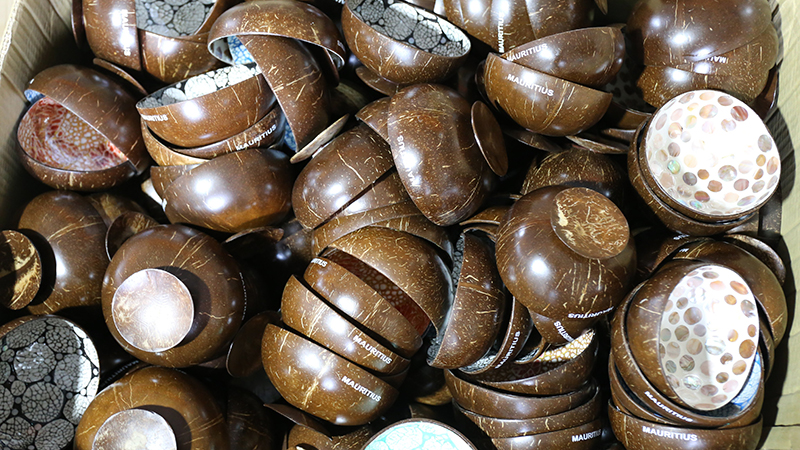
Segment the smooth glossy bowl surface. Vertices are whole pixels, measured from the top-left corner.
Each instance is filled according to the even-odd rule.
[[[107,229],[102,217],[87,199],[76,193],[64,191],[50,191],[36,197],[25,206],[17,225],[18,229],[32,232],[28,237],[32,240],[42,258],[43,276],[40,291],[29,307],[32,314],[48,314],[70,307],[95,305],[99,304],[102,277],[109,262],[104,249],[104,237]],[[63,233],[64,228],[73,231],[67,234]]]
[[[497,261],[500,274],[511,293],[534,312],[555,320],[586,320],[587,327],[599,317],[610,312],[626,293],[631,284],[635,269],[635,250],[626,218],[612,202],[597,192],[584,188],[547,187],[525,195],[512,206],[498,232],[497,243]],[[566,285],[562,282],[566,275],[573,281]],[[592,219],[587,220],[589,209]]]
[[[422,213],[434,223],[444,226],[455,224],[473,214],[494,187],[494,175],[477,145],[471,124],[471,111],[469,103],[454,90],[438,85],[422,84],[408,87],[393,96],[389,107],[388,132],[395,166],[410,196]]]
[[[613,80],[621,68],[625,51],[624,37],[620,29],[615,27],[595,27],[577,29],[544,37],[519,46],[501,56],[505,59],[577,84],[595,87],[601,87]]]
[[[506,60],[495,54],[488,54],[484,74],[484,83],[487,97],[493,105],[507,113],[516,122],[531,131],[550,136],[564,136],[577,134],[587,129],[599,121],[609,106],[612,98],[611,94],[582,86],[526,67]]]
[[[421,335],[427,326],[427,321],[417,324],[416,328],[403,314],[376,291],[354,274],[335,262],[324,258],[314,258],[307,268],[303,276],[305,282],[316,292],[352,319],[389,342],[398,353],[406,357],[411,357],[422,345]]]
[[[173,432],[179,449],[200,450],[221,450],[228,449],[227,428],[220,409],[210,391],[197,380],[181,372],[160,367],[144,367],[126,375],[103,390],[90,405],[81,419],[75,434],[74,449],[79,450],[92,450],[99,431],[108,418],[123,411],[142,409],[154,412],[166,420]]]
[[[340,135],[319,151],[300,173],[293,186],[292,201],[295,216],[305,228],[315,228],[326,221],[337,212],[344,208],[384,174],[393,167],[389,145],[368,127],[362,124]]]
[[[163,190],[163,207],[168,219],[174,223],[188,223],[219,231],[231,233],[274,224],[285,217],[291,207],[291,191],[293,179],[286,155],[276,150],[255,148],[220,156],[191,170],[176,179]]]
[[[633,47],[630,51],[641,62],[647,65],[662,65],[677,64],[711,58],[744,45],[752,40],[771,25],[771,9],[768,3],[743,0],[728,2],[715,2],[707,4],[699,0],[684,2],[673,0],[646,0],[636,5],[628,19],[627,32],[631,37]]]
[[[398,355],[350,322],[347,317],[341,314],[292,275],[284,290],[281,303],[281,316],[284,323],[294,330],[335,353],[364,368],[386,375],[391,375],[404,371],[408,366],[409,360]]]
[[[216,240],[205,234],[182,225],[163,225],[140,233],[128,239],[116,253],[103,280],[103,310],[107,325],[113,336],[127,351],[143,361],[170,367],[186,367],[202,363],[220,356],[225,352],[243,319],[245,292],[238,265]],[[126,342],[114,325],[112,303],[118,289],[133,273],[150,268],[157,268],[175,275],[189,290],[195,310],[191,329],[186,337],[177,346],[162,352],[142,351]],[[172,317],[159,315],[157,320],[166,321],[160,327],[171,323]]]

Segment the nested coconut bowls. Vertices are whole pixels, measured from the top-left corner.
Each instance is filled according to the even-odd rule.
[[[633,45],[632,54],[647,67],[638,82],[647,103],[659,107],[676,95],[695,89],[720,89],[748,103],[753,101],[766,86],[770,70],[776,62],[779,46],[777,33],[772,23],[771,9],[768,4],[739,1],[728,4],[710,4],[697,9],[693,1],[688,4],[671,1],[646,1],[636,6],[628,21],[627,31]]]
[[[76,32],[76,39],[84,39],[97,57],[115,64],[149,74],[166,83],[172,83],[212,69],[219,64],[205,49],[209,29],[222,12],[234,4],[232,0],[220,0],[208,2],[193,0],[176,5],[146,0],[116,0],[107,2],[74,2],[77,7],[73,9],[73,28]]]
[[[688,262],[662,269],[639,290],[636,301],[628,312],[628,336],[633,355],[647,377],[658,389],[680,404],[699,410],[711,410],[719,408],[731,401],[745,385],[752,366],[758,344],[759,323],[756,301],[745,280],[734,271],[720,265]]]
[[[422,345],[421,338],[431,323],[441,330],[450,304],[452,288],[444,264],[433,246],[410,234],[384,227],[365,227],[334,241],[321,257],[313,259],[302,279],[292,277],[284,290],[281,310],[285,328],[268,324],[262,344],[262,357],[265,370],[278,391],[291,404],[315,416],[339,425],[361,425],[373,420],[388,409],[398,395],[397,387],[406,375],[410,358]]]
[[[759,117],[747,105],[724,93],[706,90],[690,92],[674,98],[656,113],[653,120],[640,126],[641,131],[633,141],[628,163],[630,175],[634,185],[663,222],[670,228],[696,234],[711,234],[729,229],[747,219],[771,197],[777,187],[780,175],[780,159],[775,142]]]
[[[163,201],[162,205],[168,219],[174,223],[188,223],[219,231],[233,233],[274,224],[283,218],[291,208],[290,198],[293,179],[287,156],[279,151],[260,148],[253,148],[224,155],[197,166],[168,166],[151,168],[151,174],[155,189]]]
[[[260,69],[285,114],[290,133],[287,134],[287,146],[296,151],[302,149],[329,126],[332,106],[328,89],[328,79],[334,85],[338,83],[338,70],[343,67],[346,55],[344,44],[333,21],[315,7],[302,2],[282,0],[246,2],[232,8],[222,15],[212,28],[208,40],[208,50],[217,58],[228,63],[256,63]]]
[[[111,188],[144,171],[149,164],[137,125],[134,109],[135,98],[113,79],[94,70],[72,65],[60,65],[45,70],[32,79],[24,95],[33,103],[23,116],[17,130],[18,153],[25,167],[34,177],[53,188],[83,191],[95,191]]]
[[[342,11],[342,27],[349,47],[364,65],[379,76],[391,82],[403,85],[437,82],[448,78],[466,59],[471,47],[467,34],[442,18],[415,5],[401,1],[373,0],[348,0]]]
[[[155,134],[173,145],[190,148],[206,145],[226,139],[247,129],[263,118],[274,102],[274,96],[263,78],[254,66],[237,65],[223,68],[193,77],[162,89],[139,101],[136,105],[144,123]]]

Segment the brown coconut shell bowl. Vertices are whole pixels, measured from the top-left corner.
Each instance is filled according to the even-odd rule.
[[[50,314],[68,308],[99,305],[101,296],[102,278],[109,261],[106,251],[108,227],[120,216],[130,213],[142,213],[143,209],[131,201],[106,193],[85,196],[69,191],[50,191],[35,197],[23,207],[15,229],[1,232],[3,242],[0,260],[6,274],[0,278],[0,303],[9,308],[17,310],[26,307],[34,314]]]
[[[73,10],[73,25],[85,29],[85,38],[94,55],[104,60],[152,76],[165,83],[173,83],[213,69],[219,65],[218,61],[205,50],[209,29],[221,13],[235,4],[235,0],[218,0],[210,2],[191,0],[174,9],[149,0],[114,0],[105,2],[78,2],[78,8]]]
[[[184,449],[201,450],[229,448],[228,428],[222,412],[211,392],[200,382],[188,375],[178,371],[160,367],[145,367],[129,373],[103,390],[89,406],[79,423],[75,435],[74,449],[91,450],[102,448],[123,448],[134,441],[139,448]]]
[[[557,344],[571,341],[582,331],[613,310],[631,286],[635,272],[636,253],[626,219],[615,205],[603,195],[587,188],[570,188],[563,186],[551,186],[527,193],[509,209],[497,233],[497,264],[501,277],[514,297],[530,309],[540,332]],[[586,221],[590,209],[592,221]],[[573,280],[563,284],[564,279]]]
[[[491,52],[487,58],[483,73],[483,81],[487,98],[493,106],[509,115],[516,123],[531,131],[548,136],[569,136],[578,134],[600,121],[611,103],[612,94],[590,88],[511,61]]]
[[[360,124],[342,133],[316,152],[297,177],[292,189],[292,204],[295,215],[304,228],[313,229],[312,250],[315,255],[319,254],[330,244],[339,238],[364,226],[378,226],[408,232],[431,242],[445,254],[451,254],[452,245],[445,230],[431,222],[411,200],[394,166],[390,148],[384,139],[365,124]]]
[[[756,351],[751,370],[746,375],[745,387],[727,405],[708,411],[686,407],[674,401],[653,385],[645,374],[645,366],[640,366],[633,354],[632,346],[637,345],[630,340],[627,316],[633,304],[634,300],[638,301],[640,290],[646,283],[636,287],[620,307],[612,322],[611,342],[612,346],[612,357],[610,369],[613,386],[620,405],[627,405],[631,407],[627,412],[637,415],[642,419],[664,424],[696,428],[734,428],[749,425],[757,421],[759,417],[764,397],[764,384],[768,367],[760,346]],[[711,374],[710,365],[690,366],[688,359],[684,358],[684,366],[702,375],[708,370]],[[723,354],[719,361],[731,368],[735,362]],[[710,393],[710,388],[701,392]],[[670,268],[666,265],[662,270]]]
[[[105,320],[112,335],[124,349],[142,361],[169,367],[186,367],[200,364],[224,355],[242,322],[244,314],[245,290],[238,265],[216,240],[205,234],[182,225],[162,225],[144,231],[128,239],[114,255],[103,279],[102,303]],[[156,327],[153,323],[154,317],[162,319]]]
[[[18,154],[25,168],[37,179],[53,188],[83,191],[97,191],[111,188],[143,172],[150,163],[144,148],[134,112],[135,98],[121,85],[106,75],[88,68],[72,65],[59,65],[45,70],[32,79],[24,94],[33,105],[22,115],[16,134]]]
[[[220,141],[242,132],[263,118],[274,103],[275,98],[263,77],[254,65],[238,65],[223,68],[187,79],[161,89],[139,101],[136,105],[143,121],[154,134],[173,145],[190,148],[209,144]]]
[[[590,26],[591,21],[590,14],[593,9],[593,2],[589,0],[566,1],[554,0],[519,1],[506,2],[486,0],[475,2],[467,0],[446,0],[442,3],[448,20],[474,37],[501,53],[535,40],[559,33]]]
[[[225,12],[211,29],[208,40],[208,51],[217,58],[227,63],[256,63],[262,70],[268,84],[277,96],[277,100],[285,114],[290,133],[287,133],[287,144],[293,151],[299,151],[312,141],[330,125],[332,106],[329,86],[338,84],[338,70],[344,66],[346,51],[344,43],[334,22],[317,8],[307,3],[285,0],[273,1],[250,1],[238,5]]]
[[[421,348],[423,336],[431,323],[438,329],[442,329],[451,302],[452,288],[446,266],[432,245],[410,234],[384,227],[365,227],[336,240],[318,257],[313,259],[302,278],[291,277],[284,290],[281,305],[282,318],[285,328],[269,325],[264,335],[262,355],[265,370],[278,391],[290,404],[310,414],[338,425],[361,425],[373,420],[389,408],[398,394],[397,387],[407,373],[411,357]],[[324,372],[311,360],[316,360],[330,370]]]
[[[634,136],[628,158],[628,170],[633,186],[660,220],[670,229],[694,235],[711,235],[727,231],[750,219],[761,206],[770,198],[777,186],[780,172],[780,161],[775,143],[768,131],[754,111],[738,100],[719,91],[702,90],[689,92],[674,98],[658,111],[653,120],[643,122]],[[735,159],[720,160],[720,150],[731,145],[740,148]],[[695,144],[711,147],[697,154]]]
[[[465,61],[471,48],[470,40],[463,31],[441,17],[411,3],[384,0],[372,2],[361,0],[348,0],[342,10],[342,27],[349,48],[367,68],[379,76],[393,83],[404,85],[419,83],[431,83],[443,80],[452,75]]]
[[[287,156],[276,150],[254,148],[224,155],[197,166],[176,166],[188,170],[170,170],[175,166],[155,167],[151,170],[151,177],[159,182],[154,187],[163,200],[162,205],[168,219],[173,223],[186,223],[228,233],[235,233],[249,229],[272,225],[284,218],[291,208],[291,189],[293,179]]]

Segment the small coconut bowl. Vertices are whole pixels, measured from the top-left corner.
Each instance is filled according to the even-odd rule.
[[[505,3],[485,1],[471,2],[467,0],[445,0],[442,8],[449,20],[472,36],[488,45],[498,52],[502,53],[537,39],[570,30],[588,27],[591,23],[591,12],[594,6],[592,1],[584,0],[565,2],[558,0],[514,1]]]
[[[494,106],[504,111],[516,122],[528,130],[548,136],[560,136],[575,135],[589,128],[600,120],[609,106],[612,98],[611,94],[579,85],[504,59],[496,54],[489,54],[484,70],[484,83],[487,97]]]
[[[735,448],[745,450],[753,450],[757,448],[761,437],[762,429],[762,420],[760,419],[752,424],[742,427],[722,429],[700,429],[671,426],[645,421],[627,414],[613,405],[608,405],[609,420],[614,433],[627,450],[644,450],[666,445],[677,450],[703,448]]]
[[[681,405],[703,411],[718,409],[732,400],[744,387],[754,360],[759,340],[759,323],[756,301],[745,280],[731,269],[714,264],[692,263],[687,261],[667,265],[662,268],[641,287],[627,317],[628,337],[634,357],[649,380],[663,393]]]
[[[603,195],[586,188],[547,187],[525,195],[512,206],[497,234],[497,263],[500,274],[511,293],[533,312],[557,321],[583,321],[583,328],[588,328],[602,316],[609,313],[629,289],[635,272],[635,250],[626,219],[615,205]],[[565,291],[562,282],[564,276],[574,280]],[[585,221],[587,207],[592,210],[592,224]],[[569,267],[570,274],[566,276],[559,268]],[[593,224],[604,224],[599,228],[592,230]]]
[[[769,200],[777,187],[781,166],[777,146],[765,125],[751,108],[737,99],[718,91],[702,90],[687,93],[672,99],[654,114],[654,119],[646,125],[643,140],[638,149],[639,164],[645,181],[662,200],[681,213],[697,220],[708,222],[721,222],[735,220],[752,213]],[[737,148],[734,156],[730,158],[724,148]]]
[[[26,98],[34,104],[21,117],[16,134],[18,154],[24,166],[34,177],[53,188],[83,191],[97,191],[111,188],[143,172],[149,165],[133,111],[135,99],[123,86],[110,77],[91,69],[72,65],[60,65],[44,70],[31,80],[25,92]]]
[[[149,128],[146,122],[141,120],[141,133],[143,140],[148,152],[152,158],[158,165],[153,167],[171,167],[185,165],[190,165],[195,166],[207,162],[209,159],[185,155],[174,150],[170,144],[157,137]]]
[[[292,275],[284,289],[281,304],[281,316],[284,323],[292,329],[331,351],[364,368],[383,375],[393,375],[401,372],[407,368],[410,361],[395,353],[350,322],[347,317],[341,314]]]
[[[199,364],[224,355],[243,320],[245,291],[238,265],[216,240],[205,234],[182,225],[164,225],[147,230],[128,239],[115,254],[103,280],[103,311],[107,325],[111,333],[124,349],[143,361],[164,366],[185,367]],[[148,317],[163,318],[157,327],[150,323],[140,323],[134,319],[147,310],[154,312]],[[161,309],[175,311],[182,319],[160,313]],[[158,338],[165,345],[155,344]]]
[[[422,213],[435,224],[445,226],[454,224],[472,215],[480,206],[495,185],[495,177],[477,143],[471,123],[471,111],[469,103],[451,89],[438,85],[424,84],[407,87],[393,96],[390,104],[388,122],[389,141],[395,166],[410,196]],[[490,113],[485,119],[493,119]],[[499,151],[505,155],[504,147]]]
[[[359,324],[388,342],[395,352],[409,359],[422,345],[421,336],[427,328],[429,321],[421,315],[423,319],[413,324],[400,312],[408,308],[394,306],[368,284],[346,269],[333,261],[323,258],[314,258],[308,266],[303,276],[304,282],[312,289],[340,311]]]
[[[387,143],[365,125],[359,125],[337,137],[315,155],[298,176],[292,191],[292,202],[295,215],[302,225],[307,228],[316,228],[346,206],[394,166]]]
[[[710,236],[723,233],[744,224],[753,218],[754,213],[748,214],[736,219],[729,221],[707,222],[694,219],[678,211],[670,206],[656,194],[644,179],[643,169],[639,160],[639,149],[643,140],[643,130],[647,123],[642,123],[637,131],[631,144],[631,150],[628,154],[627,163],[629,178],[636,191],[659,221],[671,230],[683,234],[687,234],[695,236]]]
[[[252,126],[240,133],[218,142],[199,147],[187,148],[165,145],[174,152],[200,159],[211,159],[226,154],[251,148],[270,148],[282,139],[285,126],[285,117],[279,107],[273,107],[265,116]]]
[[[98,438],[121,446],[130,440],[142,444],[133,437],[142,432],[144,424],[138,423],[144,414],[147,420],[152,420],[155,432],[167,436],[172,432],[178,448],[193,450],[220,448],[228,448],[227,424],[212,394],[201,382],[181,372],[160,367],[144,367],[126,375],[100,392],[85,412],[76,430],[74,448],[81,450],[97,450]],[[113,418],[116,414],[130,411],[137,421],[136,426],[125,426],[124,415]],[[136,411],[144,411],[158,416],[167,422],[167,426],[157,418]],[[124,435],[127,430],[133,435]],[[111,419],[111,424],[104,426]],[[102,432],[102,428],[110,428]]]
[[[764,397],[764,388],[763,383],[766,372],[760,348],[757,352],[755,360],[746,382],[746,386],[736,398],[722,408],[706,412],[685,407],[671,400],[651,384],[634,358],[627,335],[627,313],[642,284],[634,289],[620,306],[619,310],[612,320],[611,345],[613,349],[614,362],[621,378],[641,404],[662,416],[680,425],[701,428],[733,428],[751,424],[759,417]]]
[[[375,419],[393,403],[398,394],[397,390],[388,383],[330,351],[292,332],[271,324],[266,327],[262,345],[262,357],[265,369],[271,381],[280,394],[291,404],[313,415],[338,425],[362,425]]]
[[[550,396],[528,396],[495,390],[466,380],[458,376],[456,371],[446,370],[445,377],[448,388],[459,405],[465,409],[487,417],[493,417],[501,419],[526,419],[552,416],[575,408],[587,402],[596,390],[596,384],[592,381],[574,391],[565,394]]]
[[[471,44],[466,34],[446,20],[419,7],[402,1],[387,1],[367,4],[362,0],[348,0],[342,10],[342,26],[348,46],[365,66],[381,77],[397,84],[431,83],[443,80],[452,75],[465,61],[471,48]]]
[[[345,49],[338,32],[332,21],[313,6],[284,0],[272,3],[260,2],[247,2],[230,9],[214,25],[209,34],[208,49],[215,57],[229,63],[256,63],[263,69],[266,80],[273,92],[277,93],[277,100],[283,110],[291,132],[287,136],[287,144],[294,152],[303,148],[329,126],[332,107],[325,72],[333,72],[338,78],[337,69],[343,66],[345,58]],[[322,58],[315,59],[314,54],[319,55],[320,51],[326,52]]]
[[[524,419],[520,418],[504,419],[484,416],[464,408],[454,403],[456,414],[468,419],[490,438],[508,438],[546,433],[576,427],[594,421],[599,417],[602,405],[599,396],[599,392],[596,388],[589,400],[573,409],[549,416]]]
[[[471,233],[463,233],[456,245],[452,276],[455,286],[453,305],[444,329],[434,339],[428,351],[428,364],[437,368],[457,368],[473,364],[486,354],[495,341],[501,328],[501,322],[506,304],[505,293],[494,262],[493,244],[489,241]]]
[[[275,101],[275,97],[255,66],[238,65],[223,68],[193,77],[161,89],[139,101],[136,106],[144,122],[154,134],[174,145],[185,147],[198,147],[222,140],[242,132],[264,117]]]
[[[103,218],[91,202],[79,194],[65,191],[50,191],[35,197],[23,209],[16,228],[22,231],[35,247],[42,264],[42,278],[38,291],[28,307],[32,314],[50,314],[66,308],[99,304],[102,278],[108,264],[104,246],[106,227]],[[72,229],[72,233],[64,234],[63,229]]]
[[[502,55],[504,59],[556,77],[582,85],[599,88],[613,80],[621,68],[625,51],[624,36],[618,27],[593,27],[567,31],[544,37],[516,47]]]
[[[276,150],[254,148],[220,156],[181,175],[163,189],[162,197],[165,214],[172,223],[188,223],[227,233],[235,233],[248,229],[272,225],[284,218],[291,208],[291,198],[292,176],[286,155]]]

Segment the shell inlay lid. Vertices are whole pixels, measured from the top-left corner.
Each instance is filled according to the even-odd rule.
[[[645,137],[647,167],[660,188],[677,203],[699,213],[715,216],[743,214],[756,209],[766,202],[775,190],[780,177],[781,162],[777,146],[764,123],[752,109],[738,99],[718,91],[702,90],[685,93],[671,100],[656,112]]]
[[[683,277],[670,294],[661,317],[659,337],[659,360],[662,371],[668,382],[678,396],[689,406],[704,411],[715,410],[727,404],[736,397],[745,385],[750,374],[758,345],[759,322],[756,301],[748,285],[736,272],[722,266],[710,264],[700,267]]]

